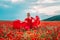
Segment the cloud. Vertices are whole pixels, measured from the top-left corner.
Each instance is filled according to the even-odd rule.
[[[57,1],[51,0],[44,0],[40,3],[53,3]]]
[[[18,4],[22,2],[24,2],[24,0],[0,0],[0,7],[2,7],[9,8],[13,6],[13,5],[18,3]]]
[[[60,10],[58,10],[54,13],[59,13],[60,15]]]
[[[38,14],[44,13],[46,15],[57,15],[57,13],[55,13],[55,11],[60,10],[60,6],[53,6],[47,7],[37,6],[33,6],[29,9],[25,10],[27,12],[36,13],[40,13]]]
[[[55,11],[60,11],[60,1],[58,0],[38,0],[35,2],[33,2],[29,8],[25,9],[25,12],[36,13],[40,14],[51,15],[51,16],[55,15],[59,15],[60,14]],[[58,4],[58,5],[57,6],[57,4]]]
[[[13,3],[24,2],[24,0],[9,0]]]
[[[38,3],[53,3],[60,2],[59,0],[39,0],[34,3],[40,4]]]
[[[10,6],[5,4],[0,4],[0,7],[9,8],[10,8]]]
[[[19,1],[17,0],[11,0],[11,2],[15,3]]]
[[[16,3],[20,3],[26,1],[24,0],[4,0],[0,1],[1,2],[7,2]]]

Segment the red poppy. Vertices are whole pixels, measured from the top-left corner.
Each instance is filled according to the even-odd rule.
[[[46,40],[46,38],[41,38],[41,40]]]
[[[14,35],[12,31],[11,31],[7,34],[7,38],[8,37],[12,39]]]
[[[51,34],[53,32],[51,30],[47,30],[47,34]]]
[[[58,28],[56,27],[54,27],[54,31],[55,33],[58,32]]]
[[[3,36],[4,36],[3,31],[3,29],[0,29],[0,35]]]
[[[4,38],[0,38],[0,40],[4,40]]]
[[[60,33],[59,31],[58,36],[60,39]]]
[[[35,38],[32,38],[32,40],[35,40]]]
[[[57,40],[59,39],[55,37],[51,37],[54,39],[52,40]]]

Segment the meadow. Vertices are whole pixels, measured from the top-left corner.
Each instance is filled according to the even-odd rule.
[[[0,40],[60,40],[60,21],[41,21],[39,25],[37,27],[33,27],[29,29],[30,28],[25,28],[21,27],[20,29],[13,28],[13,21],[0,21]]]

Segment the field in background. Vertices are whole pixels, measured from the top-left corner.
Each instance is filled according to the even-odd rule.
[[[60,26],[60,21],[41,21],[40,26]],[[5,24],[10,26],[10,24],[11,26],[13,21],[0,21],[0,25],[1,25]]]
[[[60,21],[41,21],[40,26],[39,28],[32,29],[28,30],[20,29],[14,29],[13,26],[13,21],[0,21],[0,40],[60,40]]]

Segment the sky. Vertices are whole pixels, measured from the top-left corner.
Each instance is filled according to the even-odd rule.
[[[25,19],[28,12],[30,13],[32,17],[35,17],[37,14],[39,16],[41,20],[48,18],[53,16],[60,15],[60,0],[0,0],[0,20],[17,20],[15,19],[24,20]]]

